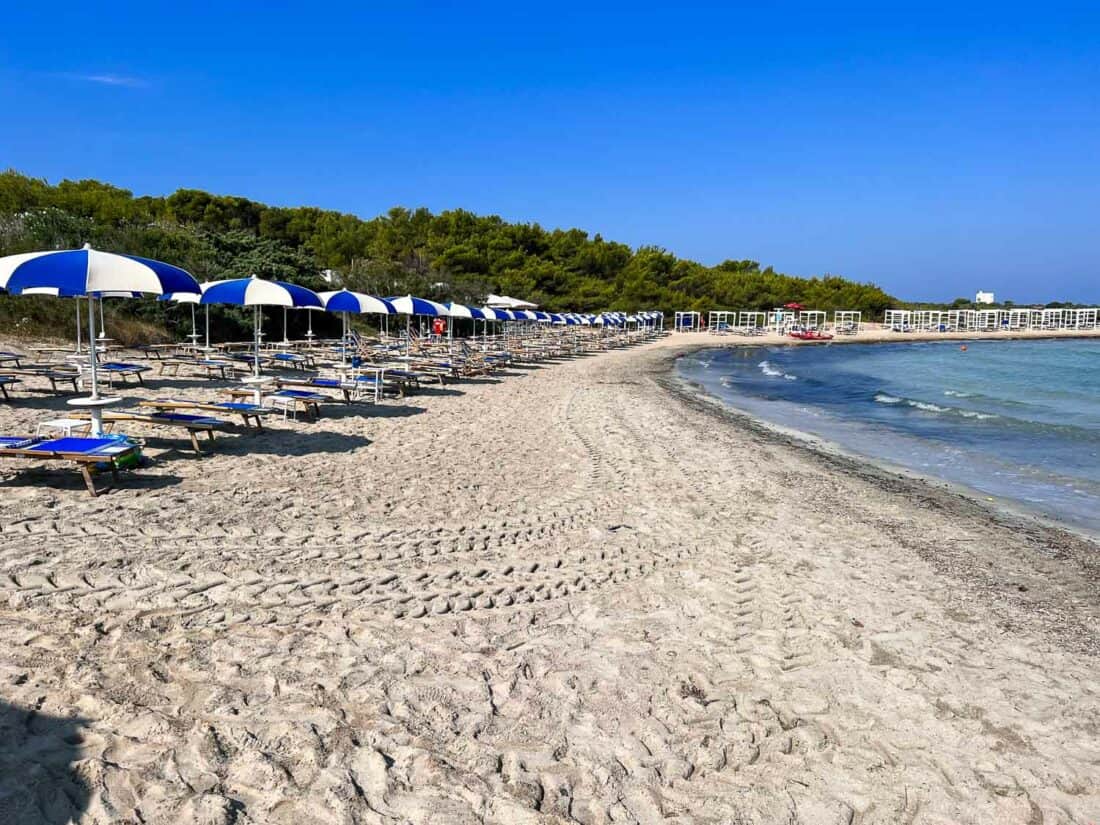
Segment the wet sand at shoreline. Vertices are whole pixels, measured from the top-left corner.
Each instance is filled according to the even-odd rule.
[[[163,823],[645,822],[714,823],[1086,823],[1100,819],[1100,559],[1094,545],[1069,533],[991,511],[954,493],[811,450],[693,396],[671,375],[671,359],[686,347],[769,342],[701,334],[674,336],[644,347],[529,367],[371,407],[338,408],[315,424],[274,422],[267,433],[219,436],[214,453],[198,461],[151,439],[156,465],[126,476],[118,490],[92,500],[72,470],[20,472],[0,463],[0,822]],[[27,395],[0,409],[0,431],[24,433],[64,402]],[[210,382],[153,378],[137,395],[214,395]]]

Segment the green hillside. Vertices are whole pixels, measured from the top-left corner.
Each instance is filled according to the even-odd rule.
[[[198,190],[180,190],[166,197],[135,196],[126,190],[93,180],[50,183],[11,171],[0,174],[0,254],[91,244],[97,248],[157,258],[186,268],[201,280],[260,274],[322,289],[321,269],[336,269],[347,287],[380,295],[407,294],[472,303],[492,292],[516,295],[556,311],[655,309],[766,309],[794,300],[818,309],[859,309],[871,318],[897,302],[878,287],[833,276],[806,279],[783,275],[750,260],[729,260],[713,267],[677,257],[654,245],[635,249],[577,229],[552,230],[455,209],[434,214],[425,209],[396,208],[370,219],[312,207],[272,207],[240,197],[212,195]],[[29,331],[67,322],[71,312],[62,302],[22,299],[0,296],[0,323]],[[126,301],[113,304],[110,311],[122,322],[176,323],[181,312],[149,302]],[[218,310],[217,324],[235,324],[240,315]]]

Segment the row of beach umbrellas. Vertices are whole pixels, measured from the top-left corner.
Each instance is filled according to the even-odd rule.
[[[86,244],[82,249],[36,252],[0,257],[0,289],[15,294],[40,294],[87,299],[91,396],[82,403],[91,411],[94,435],[102,433],[101,408],[115,399],[100,399],[95,352],[95,322],[94,301],[110,297],[139,297],[148,293],[182,303],[197,305],[223,304],[253,307],[255,343],[254,372],[258,378],[260,366],[261,306],[323,310],[343,313],[346,326],[348,313],[462,318],[486,321],[527,321],[565,325],[624,326],[630,323],[653,324],[661,313],[605,313],[597,315],[550,313],[536,310],[472,307],[454,303],[444,304],[412,296],[384,299],[346,290],[318,293],[294,284],[251,277],[200,284],[189,272],[170,264],[136,256],[102,252]],[[192,313],[193,337],[198,338]]]

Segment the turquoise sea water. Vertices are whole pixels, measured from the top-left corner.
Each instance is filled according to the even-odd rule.
[[[1090,532],[1100,532],[1100,341],[1086,340],[967,342],[965,352],[957,342],[716,349],[706,350],[678,359],[680,373],[730,405],[769,421],[816,435],[846,449],[1012,501]]]

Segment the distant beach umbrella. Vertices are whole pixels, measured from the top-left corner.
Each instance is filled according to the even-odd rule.
[[[361,314],[379,314],[384,315],[397,314],[397,310],[391,302],[381,298],[343,289],[336,291],[329,291],[318,293],[324,307],[329,312],[343,312]]]
[[[499,321],[510,320],[508,313],[502,309],[494,308],[486,306],[481,308],[481,310],[487,320],[494,320]]]
[[[459,304],[451,302],[445,305],[451,317],[475,320],[486,320],[487,316],[483,310],[479,308]]]
[[[449,316],[449,311],[444,304],[408,295],[403,297],[385,299],[395,307],[397,314],[410,315],[417,315],[433,317],[440,316]]]
[[[413,316],[442,317],[448,317],[450,313],[444,304],[408,295],[407,296],[387,299],[395,308],[398,314],[406,315],[406,334],[405,338],[406,350],[406,356],[411,352],[411,320]]]
[[[337,291],[329,291],[318,293],[327,311],[341,313],[343,323],[341,349],[341,361],[345,362],[349,333],[349,326],[348,317],[350,313],[388,315],[398,314],[396,308],[387,300],[361,293],[350,291],[345,288]]]
[[[320,296],[311,290],[291,283],[264,280],[253,275],[249,278],[233,279],[202,284],[200,304],[224,304],[253,307],[255,343],[254,358],[254,374],[257,378],[260,373],[260,344],[261,322],[260,307],[273,306],[324,309]]]

